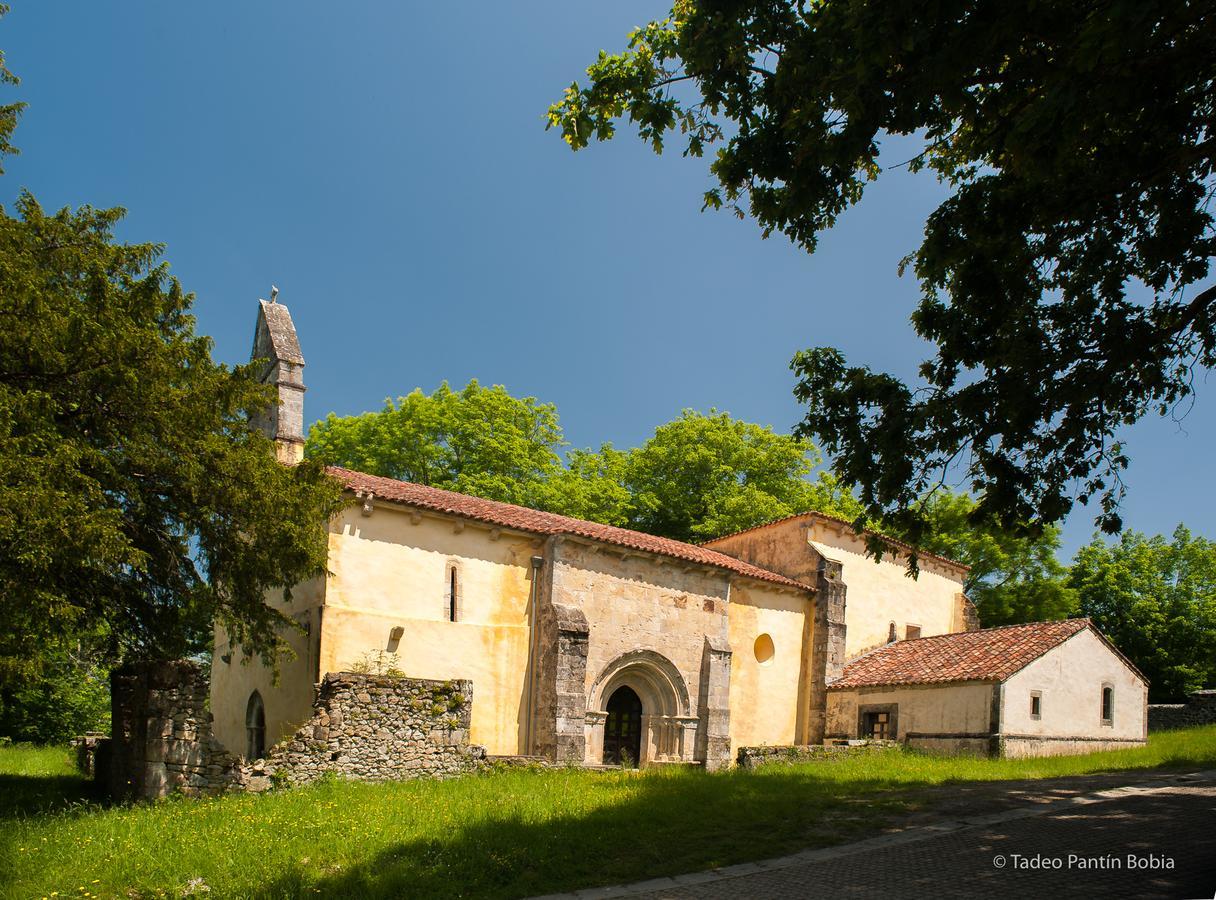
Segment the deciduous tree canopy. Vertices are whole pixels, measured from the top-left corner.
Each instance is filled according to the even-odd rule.
[[[545,483],[563,468],[559,451],[564,445],[555,407],[530,397],[516,399],[501,386],[483,387],[475,379],[460,391],[452,391],[446,382],[429,395],[417,390],[395,401],[388,399],[381,410],[343,418],[332,414],[309,430],[306,449],[307,455],[357,470],[525,506],[542,506]]]
[[[565,445],[555,408],[531,398],[514,398],[501,386],[486,388],[474,381],[459,392],[444,384],[429,396],[417,390],[373,413],[344,417],[331,415],[311,428],[305,451],[310,457],[364,471],[685,540],[702,540],[810,508],[852,518],[860,508],[827,472],[811,477],[820,458],[811,443],[713,411],[708,415],[690,411],[660,427],[641,447],[623,451],[606,444],[597,451],[571,450],[564,461],[559,453]]]
[[[1216,3],[1199,2],[1031,2],[1027,0],[744,2],[678,0],[669,17],[633,32],[626,52],[601,56],[548,114],[572,149],[613,136],[617,119],[628,118],[658,151],[677,128],[694,156],[720,141],[710,169],[720,184],[704,196],[707,207],[727,205],[812,251],[818,236],[882,174],[878,156],[884,134],[912,135],[923,144],[908,168],[933,172],[953,193],[927,220],[921,247],[907,260],[924,290],[912,320],[917,333],[937,346],[914,383],[850,364],[831,347],[796,355],[797,396],[810,407],[800,433],[818,439],[844,482],[856,486],[867,512],[920,543],[929,526],[921,501],[947,468],[959,465],[980,504],[973,515],[1021,529],[1061,519],[1076,501],[1098,500],[1100,527],[1117,532],[1126,455],[1115,434],[1153,409],[1166,411],[1191,392],[1194,369],[1216,363],[1216,290],[1206,284],[1216,244],[1211,211],[1216,124]]]
[[[1035,535],[1013,533],[989,523],[977,524],[971,519],[977,502],[966,495],[940,491],[924,507],[929,526],[920,548],[972,566],[963,589],[974,603],[983,627],[1067,618],[1077,611],[1077,596],[1067,585],[1068,569],[1059,562],[1060,535],[1058,527],[1048,526]]]
[[[1080,598],[1080,614],[1087,616],[1150,678],[1150,695],[1155,702],[1183,700],[1188,692],[1216,684],[1216,545],[1179,525],[1170,539],[1159,535],[1151,538],[1134,531],[1124,532],[1116,544],[1097,539],[1079,551],[1070,574],[1070,586]]]

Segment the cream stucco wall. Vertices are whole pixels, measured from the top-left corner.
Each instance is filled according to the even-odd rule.
[[[1002,688],[1001,730],[1004,734],[1084,738],[1106,740],[1143,740],[1146,736],[1147,686],[1107,644],[1091,630],[1087,629],[1070,638],[1010,677]],[[1101,719],[1101,694],[1104,683],[1114,687],[1113,724],[1103,725]],[[1031,719],[1031,695],[1033,691],[1041,691],[1041,718]]]
[[[707,546],[813,586],[821,557],[842,563],[842,578],[847,588],[845,612],[845,656],[847,660],[887,643],[890,623],[895,621],[899,640],[906,637],[907,625],[920,625],[922,637],[964,630],[961,596],[966,570],[933,558],[921,558],[918,578],[909,577],[906,556],[884,556],[881,562],[865,555],[865,541],[844,524],[809,513],[708,542]]]
[[[914,685],[895,687],[828,691],[828,737],[858,737],[859,710],[865,706],[898,704],[895,739],[903,740],[908,733],[933,734],[988,734],[991,729],[993,687],[992,683],[969,682],[943,685]]]
[[[729,606],[729,630],[732,655],[730,678],[730,719],[731,759],[735,759],[740,746],[805,744],[805,708],[811,642],[810,597],[792,592],[766,588],[756,582],[738,586],[732,591]],[[762,664],[757,658],[756,643],[760,635],[768,635],[773,645],[772,658]]]
[[[294,619],[307,629],[303,633],[293,629],[283,634],[296,656],[281,659],[277,684],[272,669],[263,665],[259,658],[248,658],[237,648],[231,646],[223,628],[216,626],[211,682],[211,708],[214,719],[213,733],[232,752],[243,756],[247,746],[245,717],[250,697],[255,689],[262,697],[266,720],[266,748],[291,733],[311,716],[319,637],[320,606],[324,603],[325,583],[322,578],[315,578],[293,588],[291,602],[284,601],[281,590],[268,591],[267,602]]]
[[[725,554],[747,561],[805,584],[814,585],[819,565],[819,558],[809,547],[807,539],[809,516],[801,516],[782,520],[736,534],[706,542],[706,546]]]
[[[959,620],[960,600],[964,578],[963,570],[928,558],[921,558],[918,578],[910,578],[906,557],[885,555],[879,563],[865,555],[865,541],[846,527],[820,520],[811,520],[807,536],[813,548],[823,555],[842,564],[842,577],[847,587],[845,656],[849,659],[888,643],[890,622],[895,622],[898,640],[906,639],[908,625],[920,625],[922,638],[962,630]]]
[[[348,669],[371,650],[396,651],[401,668],[411,677],[438,679],[466,678],[474,682],[470,742],[483,745],[491,755],[519,753],[529,650],[529,606],[532,582],[530,559],[540,549],[540,542],[528,535],[508,533],[455,519],[421,515],[379,503],[370,517],[353,507],[341,516],[330,536],[330,567],[320,653],[321,673]],[[458,617],[456,622],[448,621],[447,594],[449,565],[457,566]],[[390,633],[398,625],[405,631],[398,642],[391,641]]]

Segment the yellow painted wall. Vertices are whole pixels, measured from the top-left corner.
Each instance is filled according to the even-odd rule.
[[[311,717],[314,679],[317,659],[319,608],[324,599],[325,582],[318,577],[296,586],[290,603],[283,602],[281,589],[268,592],[267,602],[308,627],[307,634],[292,630],[285,634],[296,658],[281,660],[278,683],[274,680],[272,670],[262,664],[259,658],[250,659],[231,646],[223,629],[217,626],[211,682],[211,708],[214,719],[212,732],[233,753],[244,756],[247,744],[245,716],[251,694],[256,689],[262,696],[266,719],[266,748],[290,734]],[[230,662],[224,662],[223,657],[230,654]]]
[[[811,601],[808,597],[762,587],[757,582],[733,587],[728,611],[730,644],[732,650],[730,680],[730,717],[731,759],[735,759],[739,746],[788,745],[804,741],[800,729],[811,637],[807,619]],[[773,657],[764,665],[756,659],[756,641],[762,635],[769,635],[773,645]]]
[[[990,732],[993,685],[973,682],[942,685],[914,685],[898,687],[832,691],[828,692],[827,736],[858,737],[858,713],[861,706],[898,703],[897,732],[896,738],[902,740],[908,732],[927,733],[958,733],[985,734]]]
[[[1146,715],[1147,685],[1097,635],[1085,629],[1008,678],[1003,689],[1002,732],[1018,734],[1116,739],[1145,739],[1147,726]],[[1113,723],[1108,726],[1101,723],[1101,693],[1104,682],[1114,686]],[[1035,721],[1030,715],[1031,691],[1042,691],[1041,718]]]
[[[497,531],[452,519],[420,516],[386,505],[377,505],[371,516],[363,516],[357,507],[341,515],[330,538],[330,567],[320,653],[322,672],[347,670],[368,652],[383,649],[397,652],[402,670],[410,677],[441,679],[466,678],[474,682],[470,742],[483,745],[491,755],[520,753],[521,713],[528,664],[531,558],[540,548],[532,537]],[[459,614],[456,622],[447,621],[448,563],[457,564]],[[390,631],[397,625],[405,630],[398,644],[390,642]]]

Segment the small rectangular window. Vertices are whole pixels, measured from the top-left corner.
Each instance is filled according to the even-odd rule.
[[[1113,724],[1113,687],[1105,684],[1102,689],[1101,717],[1103,725],[1109,725]]]
[[[921,626],[912,624],[905,625],[905,635],[907,640],[917,639],[921,637]]]
[[[1031,693],[1030,704],[1030,715],[1033,720],[1039,720],[1041,717],[1041,692],[1035,691]]]

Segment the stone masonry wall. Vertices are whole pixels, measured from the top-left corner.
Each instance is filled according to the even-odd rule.
[[[176,792],[188,794],[213,793],[242,782],[241,760],[228,752],[210,733],[210,715],[206,708],[210,683],[201,666],[188,660],[127,665],[111,674],[112,736],[108,752],[99,755],[106,760],[105,771],[97,771],[97,777],[105,782],[107,793],[117,799],[150,799]]]
[[[270,781],[287,784],[308,783],[328,773],[361,780],[399,780],[422,776],[450,776],[472,771],[485,760],[484,749],[467,744],[473,686],[471,680],[439,681],[346,673],[328,673],[319,688],[312,719],[291,737],[269,751],[266,760],[252,764],[249,790],[267,787]]]
[[[865,739],[819,745],[740,747],[737,754],[737,762],[741,768],[750,770],[769,763],[778,762],[800,762],[829,759],[837,759],[845,755],[865,754],[886,751],[899,747],[898,742],[893,741]]]
[[[424,776],[443,777],[474,770],[484,765],[484,749],[467,743],[473,691],[471,681],[438,681],[347,673],[329,673],[318,686],[313,717],[289,739],[270,749],[265,759],[250,762],[229,752],[211,733],[211,717],[206,708],[209,687],[201,666],[188,660],[126,666],[112,675],[113,729],[105,771],[100,773],[111,796],[121,799],[150,799],[176,792],[193,795],[265,790],[274,785],[305,784],[329,773],[358,780],[393,780]]]
[[[1186,704],[1148,704],[1148,730],[1155,731],[1212,724],[1216,724],[1216,690],[1202,690],[1191,694]]]

